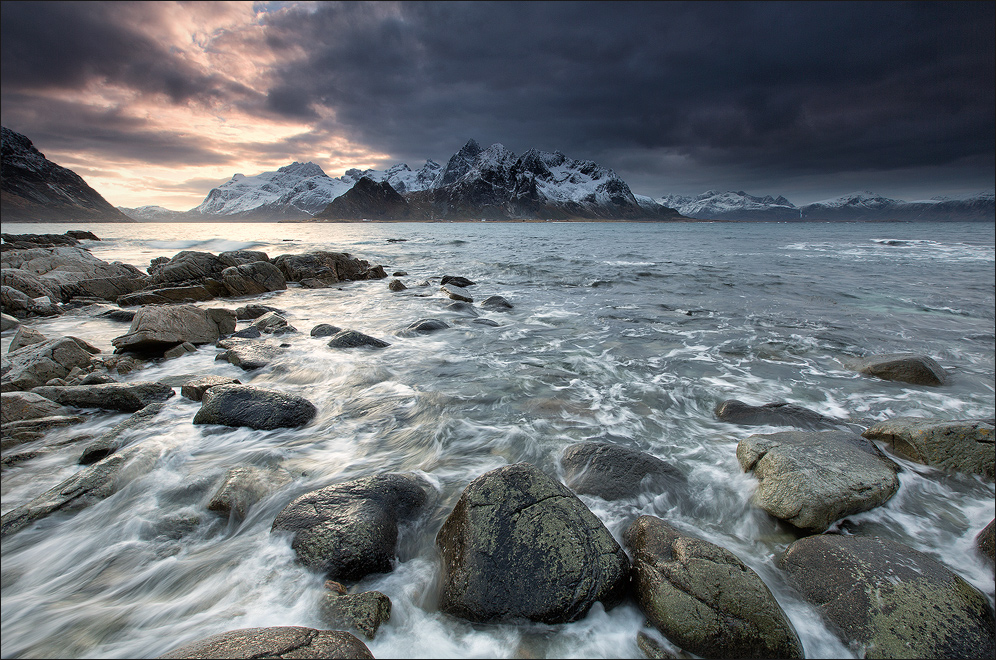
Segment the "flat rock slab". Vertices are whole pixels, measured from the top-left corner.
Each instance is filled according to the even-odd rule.
[[[659,518],[643,515],[625,532],[626,542],[634,557],[633,570],[634,589],[637,601],[652,624],[668,639],[686,651],[708,658],[802,658],[803,650],[794,628],[761,578],[734,555],[720,546],[682,533]]]
[[[822,533],[835,521],[845,516],[869,510],[888,501],[898,488],[897,467],[872,442],[858,435],[843,431],[792,431],[772,434],[755,434],[741,441],[737,447],[737,458],[744,472],[752,471],[760,482],[753,501],[774,517],[781,519],[808,533]]]
[[[996,449],[993,423],[980,420],[940,421],[918,418],[896,418],[875,424],[861,435],[869,439],[888,443],[896,453],[912,461],[950,471],[978,474],[990,481],[994,481],[994,464],[996,460]]]
[[[317,415],[317,408],[309,401],[302,397],[272,390],[240,385],[231,384],[217,386],[209,389],[204,393],[201,407],[194,417],[193,424],[218,424],[235,427],[247,427],[260,430],[272,430],[278,428],[298,427],[308,423]]]
[[[11,392],[3,392],[0,396],[2,417],[0,421],[5,424],[9,422],[52,416],[68,415],[69,411],[63,406],[36,393],[28,392],[13,391]]]
[[[790,545],[780,561],[781,566],[796,583],[803,597],[815,607],[860,658],[992,658],[995,652],[993,611],[984,595],[938,561],[897,542],[879,538],[832,535],[821,535],[802,539]]]
[[[682,495],[687,487],[687,479],[678,469],[651,455],[632,449],[604,442],[584,442],[569,446],[564,452],[561,459],[567,485],[576,493],[594,495],[607,500],[615,500],[634,496],[647,491],[658,493],[669,491]]]
[[[808,430],[832,430],[844,425],[844,421],[832,418],[791,403],[779,402],[753,406],[734,399],[730,399],[722,402],[716,409],[716,417],[722,421],[744,425],[774,425],[791,426]]]
[[[374,657],[364,643],[346,631],[319,630],[295,626],[286,627],[251,628],[228,631],[181,647],[158,657],[164,659],[250,659],[254,658],[283,659],[329,658],[334,659],[373,659]]]
[[[886,354],[866,357],[856,363],[854,368],[861,373],[888,380],[924,385],[943,385],[947,379],[947,373],[936,361],[929,357],[915,354]]]
[[[442,558],[442,588],[439,610],[477,623],[527,620],[550,623],[573,622],[585,616],[596,600],[611,608],[621,600],[628,586],[629,558],[598,518],[565,486],[525,462],[486,472],[468,485],[437,535],[436,544]]]
[[[324,572],[330,579],[354,581],[372,573],[390,572],[395,557],[399,522],[410,519],[423,510],[428,498],[422,482],[417,477],[401,474],[386,474],[336,484],[305,494],[291,502],[274,520],[271,531],[284,531],[293,533],[292,547],[301,563],[310,568]]]
[[[152,403],[164,401],[175,395],[173,388],[158,382],[134,382],[130,383],[109,383],[89,385],[45,386],[33,388],[33,392],[63,405],[81,408],[95,408],[127,412],[135,412]]]

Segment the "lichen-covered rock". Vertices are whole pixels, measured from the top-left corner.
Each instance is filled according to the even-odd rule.
[[[317,408],[305,398],[286,393],[244,385],[230,384],[217,386],[209,389],[203,394],[202,405],[193,420],[193,424],[218,424],[236,427],[243,426],[260,430],[302,426],[310,422],[317,414]]]
[[[234,513],[238,519],[244,519],[250,507],[264,497],[284,486],[292,480],[290,473],[280,468],[261,468],[253,466],[243,466],[228,470],[208,502],[208,510],[227,516]]]
[[[561,458],[566,483],[576,493],[594,495],[610,501],[633,496],[648,490],[657,493],[672,491],[683,495],[687,485],[687,479],[678,469],[653,456],[640,451],[604,442],[585,442],[568,446]]]
[[[386,595],[378,591],[372,591],[349,594],[341,584],[330,580],[325,583],[327,591],[320,604],[321,615],[327,625],[335,629],[354,629],[363,634],[367,639],[372,640],[381,624],[390,619],[392,603]]]
[[[994,465],[996,461],[996,449],[993,423],[981,420],[943,421],[916,418],[900,417],[877,423],[861,434],[868,439],[888,443],[896,453],[912,461],[950,471],[978,474],[989,480],[994,481]]]
[[[867,357],[857,362],[856,370],[863,374],[875,376],[887,380],[904,382],[922,385],[943,385],[947,379],[947,373],[935,360],[926,356],[911,354],[886,354]]]
[[[753,406],[734,399],[730,399],[722,402],[716,409],[716,417],[723,421],[744,425],[772,425],[791,426],[808,430],[829,430],[840,427],[844,422],[793,404],[782,402],[771,403],[758,406]]]
[[[284,531],[293,533],[292,546],[300,562],[310,568],[321,571],[334,580],[358,580],[369,574],[390,572],[396,553],[399,522],[411,519],[423,509],[428,499],[423,482],[410,474],[386,474],[331,485],[306,494],[294,500],[277,515],[271,529],[275,532]]]
[[[213,342],[234,331],[236,320],[233,311],[218,308],[212,309],[205,309],[185,304],[144,307],[136,313],[128,333],[111,340],[117,352],[136,352],[160,355],[177,345],[186,342],[197,345]]]
[[[772,515],[810,533],[822,533],[835,521],[848,515],[869,510],[886,502],[898,490],[897,466],[882,454],[874,444],[859,435],[844,431],[792,431],[770,434],[755,434],[741,441],[737,447],[737,458],[744,472],[752,471],[760,482],[753,499],[756,504]]]
[[[626,532],[626,542],[633,555],[634,592],[638,603],[652,624],[668,639],[686,651],[708,658],[803,658],[802,646],[791,624],[772,594],[760,577],[734,555],[720,546],[682,533],[659,518],[645,515],[637,519]]]
[[[158,657],[164,659],[249,659],[256,658],[279,659],[373,659],[374,657],[364,643],[348,632],[333,630],[318,630],[295,626],[239,629],[212,636],[176,649]]]
[[[820,535],[802,539],[790,545],[780,561],[781,566],[796,583],[802,596],[816,607],[823,617],[860,658],[992,658],[995,652],[993,611],[984,595],[939,562],[900,543],[879,538],[833,535]]]
[[[133,382],[129,383],[109,383],[89,385],[43,386],[31,389],[33,392],[63,405],[81,408],[95,408],[128,412],[135,412],[150,404],[167,400],[175,394],[173,388],[157,382]]]
[[[521,463],[486,472],[468,485],[437,535],[436,544],[442,556],[442,589],[439,606],[442,611],[475,622],[528,620],[550,623],[570,622],[582,618],[597,600],[611,608],[623,597],[628,581],[629,559],[598,518],[567,488],[529,464]]]

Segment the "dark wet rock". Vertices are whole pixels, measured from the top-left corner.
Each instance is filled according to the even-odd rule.
[[[318,324],[311,330],[310,335],[314,337],[323,337],[332,336],[342,331],[342,328],[326,323]]]
[[[36,393],[19,391],[0,393],[2,416],[2,423],[52,416],[65,415],[71,412],[61,405]]]
[[[47,341],[47,338],[40,332],[28,326],[21,325],[17,330],[8,348],[8,353],[12,353],[21,348]]]
[[[473,317],[479,316],[477,310],[469,303],[460,301],[456,301],[445,306],[446,311],[452,312],[456,312]]]
[[[254,320],[250,327],[254,327],[262,333],[271,334],[281,334],[289,332],[296,332],[295,328],[289,324],[283,316],[275,312],[269,312]]]
[[[256,339],[262,337],[262,332],[256,327],[251,325],[232,333],[231,337],[243,339]]]
[[[485,318],[477,318],[470,321],[472,323],[492,327],[500,327],[499,323],[493,320]]]
[[[670,652],[658,641],[643,631],[639,631],[637,635],[637,645],[644,654],[646,658],[654,660],[673,660],[678,657]]]
[[[9,268],[5,267],[0,270],[0,285],[12,287],[31,299],[45,296],[54,300],[59,299],[59,286],[49,281],[42,280],[36,273],[19,268]]]
[[[198,302],[210,300],[220,295],[224,295],[228,292],[221,284],[211,280],[208,284],[196,284],[184,286],[166,287],[139,291],[119,296],[116,301],[119,306],[124,307],[143,305],[163,305]]]
[[[125,420],[116,425],[112,429],[93,440],[84,448],[78,460],[78,464],[89,465],[101,460],[119,450],[126,444],[129,437],[135,439],[135,435],[127,432],[144,428],[148,426],[150,421],[158,415],[166,405],[160,402],[150,404],[134,413]]]
[[[996,520],[992,520],[976,537],[976,544],[981,553],[989,559],[990,563],[996,562],[996,529],[993,528],[996,524]]]
[[[298,497],[280,512],[272,526],[272,532],[284,531],[293,533],[292,546],[300,562],[310,568],[323,572],[333,580],[356,581],[369,574],[390,572],[396,553],[399,523],[413,518],[425,507],[428,498],[423,481],[411,475],[385,474],[331,485]]]
[[[446,275],[442,277],[440,282],[441,286],[450,284],[462,288],[475,285],[475,283],[467,278],[459,276],[454,276]]]
[[[904,382],[921,385],[940,385],[946,383],[947,373],[935,360],[926,356],[911,354],[887,354],[867,357],[855,363],[855,369],[861,373],[887,380]]]
[[[128,447],[84,469],[27,503],[9,511],[0,518],[0,536],[5,537],[57,511],[73,511],[87,507],[110,496],[131,479],[151,469],[160,454],[160,445],[152,443],[143,442]]]
[[[737,447],[737,458],[744,472],[752,471],[760,482],[753,501],[774,517],[781,519],[808,533],[823,533],[834,521],[849,515],[869,510],[888,501],[898,488],[897,467],[870,441],[858,435],[843,431],[792,431],[770,434],[755,434],[741,441]]]
[[[473,298],[461,287],[451,284],[441,286],[440,290],[450,298],[456,300],[469,303],[473,303]]]
[[[201,401],[205,392],[212,388],[220,385],[237,384],[242,384],[239,380],[234,378],[212,375],[204,375],[189,380],[181,386],[181,395],[184,397],[193,401]]]
[[[234,266],[230,266],[221,272],[221,279],[230,295],[235,296],[257,295],[273,291],[286,289],[286,279],[280,269],[267,261],[263,260]]]
[[[687,487],[687,479],[678,469],[651,455],[636,450],[605,442],[584,442],[571,445],[565,450],[561,458],[567,485],[576,493],[599,496],[607,501],[637,496],[641,492],[670,492],[683,495]]]
[[[994,447],[994,427],[991,422],[980,420],[965,420],[943,421],[918,418],[900,417],[877,423],[861,434],[870,440],[888,443],[897,454],[912,461],[949,471],[979,474],[990,481],[994,481],[994,465],[996,458]]]
[[[275,312],[279,314],[286,313],[276,308],[264,305],[254,304],[249,304],[237,308],[235,312],[237,320],[250,320],[255,319],[269,312]]]
[[[597,600],[610,608],[622,599],[628,583],[629,561],[624,551],[594,514],[567,488],[529,464],[519,463],[488,472],[469,483],[435,539],[442,558],[442,587],[439,610],[477,623],[526,620],[550,623],[573,622],[583,617]]]
[[[287,281],[298,282],[305,280],[316,280],[324,282],[326,286],[339,282],[387,278],[386,274],[381,266],[370,266],[369,262],[351,257],[348,253],[342,253],[321,251],[302,254],[287,254],[274,257],[272,261],[283,273]]]
[[[439,319],[420,319],[411,323],[405,328],[396,333],[401,336],[410,336],[430,334],[439,330],[450,328],[450,325]]]
[[[85,368],[91,364],[94,357],[70,337],[61,337],[24,347],[6,356],[3,362],[2,391],[27,390],[44,384],[53,378],[64,378],[75,367]]]
[[[64,303],[76,298],[94,298],[114,302],[127,295],[135,293],[151,285],[151,278],[140,272],[132,274],[98,278],[91,278],[61,285],[57,294]]]
[[[502,311],[512,309],[513,305],[508,300],[501,296],[494,295],[485,299],[481,304],[482,307],[493,311]]]
[[[198,251],[181,251],[165,262],[152,262],[147,270],[154,284],[165,285],[210,279],[219,279],[223,269],[234,265],[211,253]]]
[[[245,518],[250,507],[261,499],[291,482],[292,478],[291,474],[282,468],[263,468],[252,466],[243,466],[228,470],[212,495],[207,505],[208,510],[227,516],[233,514],[240,520]]]
[[[61,310],[46,296],[33,299],[16,289],[3,284],[0,288],[0,307],[7,313],[16,317],[22,318],[38,316],[44,317],[49,316],[55,316],[61,314]]]
[[[89,231],[83,230],[69,230],[65,232],[66,236],[79,240],[90,240],[101,241],[96,235]]]
[[[209,389],[204,393],[201,407],[194,417],[193,424],[217,424],[236,427],[247,427],[260,430],[302,426],[310,422],[317,413],[316,407],[308,400],[298,396],[277,391],[242,385],[231,384],[217,386]]]
[[[147,307],[143,308],[136,313],[128,333],[111,340],[117,352],[134,352],[160,355],[167,350],[185,341],[197,345],[213,342],[235,330],[235,314],[229,310],[218,308],[206,309],[184,304]]]
[[[31,391],[63,405],[81,408],[94,408],[127,412],[135,412],[152,403],[165,401],[176,394],[172,388],[155,382],[130,382],[89,385],[45,386],[33,388]]]
[[[995,652],[993,611],[984,595],[939,562],[902,544],[882,538],[833,535],[820,535],[802,539],[790,545],[779,563],[797,585],[802,596],[811,603],[858,655],[871,658],[992,658]]]
[[[332,336],[327,345],[332,348],[353,348],[360,347],[383,348],[390,345],[390,343],[370,336],[354,330],[345,329]]]
[[[162,353],[165,359],[173,359],[197,351],[196,346],[188,342],[184,342]]]
[[[7,422],[0,425],[0,434],[3,438],[0,442],[0,448],[6,450],[12,447],[41,438],[47,432],[53,428],[68,426],[81,423],[86,421],[83,417],[72,415],[53,415],[49,416]]]
[[[119,322],[126,322],[131,323],[136,313],[136,310],[127,310],[120,309],[116,310],[109,310],[98,315],[101,318],[106,318],[109,320]]]
[[[260,262],[269,262],[269,257],[264,251],[242,250],[236,250],[234,251],[227,251],[219,253],[218,257],[221,262],[229,267],[255,263]]]
[[[808,430],[829,430],[837,428],[847,423],[794,404],[779,402],[753,406],[734,399],[730,399],[722,402],[715,410],[716,417],[722,421],[744,425],[772,425],[791,426]]]
[[[388,284],[389,290],[393,292],[398,292],[406,290],[408,288],[401,280],[397,279],[392,279]]]
[[[119,381],[107,374],[94,372],[88,374],[83,377],[75,384],[82,385],[90,385],[114,383]]]
[[[164,659],[251,659],[255,658],[278,659],[373,659],[374,657],[364,643],[349,632],[332,630],[319,630],[294,626],[238,629],[212,636],[176,649],[158,657]]]
[[[790,622],[761,578],[734,555],[722,547],[683,533],[656,517],[644,515],[637,519],[625,533],[626,542],[633,555],[634,592],[638,603],[652,624],[668,639],[684,650],[708,658],[803,658],[802,646]]]
[[[265,367],[272,359],[278,355],[281,349],[273,345],[249,339],[227,339],[219,341],[216,345],[227,350],[217,355],[216,360],[224,360],[247,371]]]
[[[6,313],[0,313],[0,331],[5,331],[16,328],[21,323],[18,319]]]
[[[349,594],[340,583],[329,580],[325,584],[326,592],[320,604],[321,615],[325,623],[332,628],[358,631],[369,640],[373,639],[381,624],[390,619],[392,603],[386,595],[378,591],[372,591]]]

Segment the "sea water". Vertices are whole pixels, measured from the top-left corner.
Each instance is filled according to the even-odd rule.
[[[602,223],[256,224],[4,224],[8,233],[43,233],[88,228],[103,240],[84,242],[96,257],[147,267],[153,258],[188,250],[262,249],[270,256],[319,250],[345,251],[400,275],[408,290],[392,293],[384,280],[343,283],[327,289],[292,288],[251,299],[214,300],[198,305],[236,307],[250,300],[279,308],[298,332],[280,338],[288,346],[267,366],[249,373],[215,358],[221,349],[208,345],[180,358],[155,363],[120,379],[142,381],[184,374],[217,374],[307,397],[319,408],[315,420],[303,428],[261,431],[192,425],[199,404],[175,395],[152,425],[126,438],[159,445],[160,460],[107,499],[76,513],[57,513],[4,539],[2,549],[2,656],[7,657],[151,657],[212,634],[243,627],[294,625],[321,628],[322,576],[295,563],[288,536],[269,533],[274,516],[294,497],[332,483],[385,472],[417,471],[435,486],[429,513],[402,529],[394,571],[364,578],[355,589],[382,591],[393,601],[392,616],[368,645],[376,657],[643,657],[635,641],[639,631],[652,632],[631,602],[607,611],[598,603],[582,621],[559,625],[476,625],[438,612],[440,564],[433,537],[468,482],[489,470],[524,460],[560,477],[559,456],[570,443],[602,439],[653,454],[687,474],[690,499],[654,494],[614,502],[580,497],[618,540],[636,517],[648,513],[732,551],[763,578],[798,631],[808,657],[849,657],[855,651],[833,635],[787,582],[776,561],[795,536],[749,502],[757,480],[741,471],[734,452],[739,439],[785,427],[744,427],[717,421],[714,407],[730,397],[752,404],[786,401],[863,426],[900,415],[947,420],[993,416],[994,406],[994,224],[788,223]],[[899,492],[886,505],[836,524],[835,529],[892,538],[930,555],[994,599],[993,569],[973,550],[974,537],[994,516],[994,484],[896,459],[903,467]],[[3,470],[2,511],[21,505],[82,469],[76,462],[85,443],[128,416],[98,411],[82,424],[53,431],[23,450],[46,447],[38,456]],[[256,503],[241,522],[212,515],[204,506],[224,471],[238,465],[281,466],[295,475],[293,483]],[[943,387],[923,387],[860,376],[847,366],[855,357],[893,351],[933,356],[952,376]],[[107,351],[128,326],[94,316],[101,306],[30,322],[46,336],[75,335]],[[438,285],[443,274],[468,277],[475,302],[500,294],[515,306],[509,311],[454,310]],[[384,350],[334,350],[308,332],[320,322],[355,329],[392,343]],[[403,337],[394,333],[422,318],[442,318],[451,328],[425,336]],[[5,353],[14,333],[1,337]]]

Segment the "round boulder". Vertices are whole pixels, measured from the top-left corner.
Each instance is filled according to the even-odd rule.
[[[478,623],[524,620],[554,623],[573,622],[583,617],[597,600],[611,607],[620,601],[628,585],[629,558],[598,518],[567,488],[529,464],[521,463],[486,472],[468,485],[435,538],[442,557],[442,589],[439,606],[442,611]]]
[[[930,385],[934,386],[944,384],[947,378],[947,373],[935,360],[926,356],[911,354],[887,354],[867,357],[859,361],[856,366],[856,370],[864,374],[887,380],[898,381],[921,385]]]
[[[389,346],[389,342],[384,341],[354,330],[345,329],[337,333],[331,337],[328,346],[332,348],[355,348],[360,347],[383,348]]]
[[[243,426],[261,430],[269,430],[286,427],[297,427],[309,423],[317,414],[317,408],[308,400],[298,396],[276,391],[243,385],[230,384],[213,387],[204,392],[201,406],[193,420],[193,424],[218,424],[235,427]]]
[[[604,442],[584,442],[569,446],[564,452],[561,459],[567,485],[576,493],[593,495],[609,500],[633,497],[646,490],[661,492],[683,489],[687,486],[687,479],[678,469],[651,455],[632,449]]]
[[[833,535],[821,535],[802,539],[790,545],[780,561],[782,567],[796,583],[803,597],[817,607],[821,614],[861,658],[992,658],[995,652],[993,611],[984,595],[939,562],[900,543],[880,538]]]

